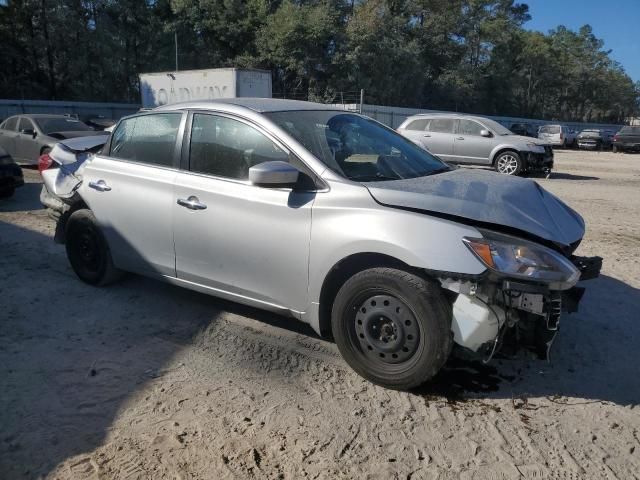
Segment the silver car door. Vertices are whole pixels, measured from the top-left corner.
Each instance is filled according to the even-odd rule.
[[[303,312],[307,305],[308,265],[311,222],[311,209],[316,193],[297,191],[287,188],[264,188],[248,183],[248,169],[252,165],[272,160],[291,160],[285,148],[253,125],[232,117],[214,114],[193,113],[191,135],[185,142],[184,152],[188,152],[189,173],[182,171],[177,175],[173,211],[177,277],[183,280],[206,286],[229,298],[248,303]]]
[[[484,137],[479,133],[483,130],[488,130],[485,126],[473,120],[465,119],[459,119],[454,142],[454,156],[456,162],[483,165],[489,165],[491,162],[490,155],[496,143],[495,137]]]
[[[423,142],[428,151],[441,158],[446,161],[455,161],[453,154],[454,129],[455,119],[443,117],[433,117],[430,121],[423,136]]]
[[[424,143],[425,138],[429,136],[425,130],[429,122],[429,118],[420,118],[412,121],[402,130],[402,134],[413,141],[415,143],[426,148],[425,141]]]
[[[179,145],[187,114],[171,112],[146,114],[128,118],[121,121],[113,134],[107,154],[98,155],[88,162],[83,172],[83,182],[79,192],[94,213],[107,239],[115,265],[120,268],[149,275],[164,275],[175,276],[175,258],[172,219],[174,198],[173,187],[179,161]]]
[[[16,139],[18,135],[17,129],[19,120],[18,116],[8,118],[3,124],[3,127],[0,131],[0,146],[15,160],[21,160],[16,155]]]
[[[40,153],[40,145],[34,135],[36,131],[35,126],[31,120],[25,117],[21,117],[18,127],[18,135],[16,139],[16,155],[24,161],[35,164],[37,163]]]

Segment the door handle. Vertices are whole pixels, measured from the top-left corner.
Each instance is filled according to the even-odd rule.
[[[179,205],[187,208],[193,210],[203,210],[208,207],[204,204],[199,202],[198,198],[194,196],[191,196],[186,199],[178,198],[177,203]]]
[[[89,182],[89,187],[102,192],[107,191],[111,191],[111,187],[107,185],[105,181],[103,180],[99,180],[97,181],[93,181]]]
[[[431,135],[429,134],[423,134],[423,137],[431,137]]]
[[[455,139],[459,140],[463,140],[466,138],[462,137],[458,137]]]

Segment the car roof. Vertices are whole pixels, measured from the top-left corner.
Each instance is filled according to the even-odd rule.
[[[175,110],[190,109],[213,110],[230,106],[234,106],[243,107],[261,113],[282,111],[319,110],[340,110],[344,111],[344,109],[336,106],[312,102],[284,99],[240,97],[242,98],[229,98],[209,100],[200,100],[164,105],[154,110]]]
[[[72,117],[68,115],[56,114],[18,114],[8,118],[17,117],[24,117],[33,119],[44,118],[66,118],[74,120],[78,120],[74,117]]]
[[[422,113],[411,115],[408,119],[426,118],[445,117],[460,118],[481,121],[491,120],[487,117],[457,113],[436,112],[438,113]]]

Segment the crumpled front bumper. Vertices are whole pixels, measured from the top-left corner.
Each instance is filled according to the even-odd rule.
[[[448,279],[441,279],[441,286],[458,294],[453,304],[452,327],[455,342],[468,349],[483,355],[487,361],[502,347],[524,347],[534,351],[542,358],[548,358],[550,349],[559,329],[562,313],[575,313],[586,289],[576,286],[564,291],[550,290],[545,286],[504,279],[501,283],[478,284],[471,282],[452,281]],[[581,272],[580,281],[594,279],[599,275],[602,265],[602,257],[585,257],[571,256],[571,261]]]

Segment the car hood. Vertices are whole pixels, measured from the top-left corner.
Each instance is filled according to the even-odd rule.
[[[375,201],[387,206],[406,208],[466,219],[477,222],[517,230],[566,247],[580,240],[585,233],[585,223],[580,215],[533,180],[517,177],[510,177],[497,173],[474,169],[458,169],[431,176],[402,180],[365,183]]]
[[[537,138],[519,135],[513,135],[499,136],[498,138],[508,139],[508,141],[512,142],[527,143],[531,143],[542,146],[548,145],[548,142]]]

